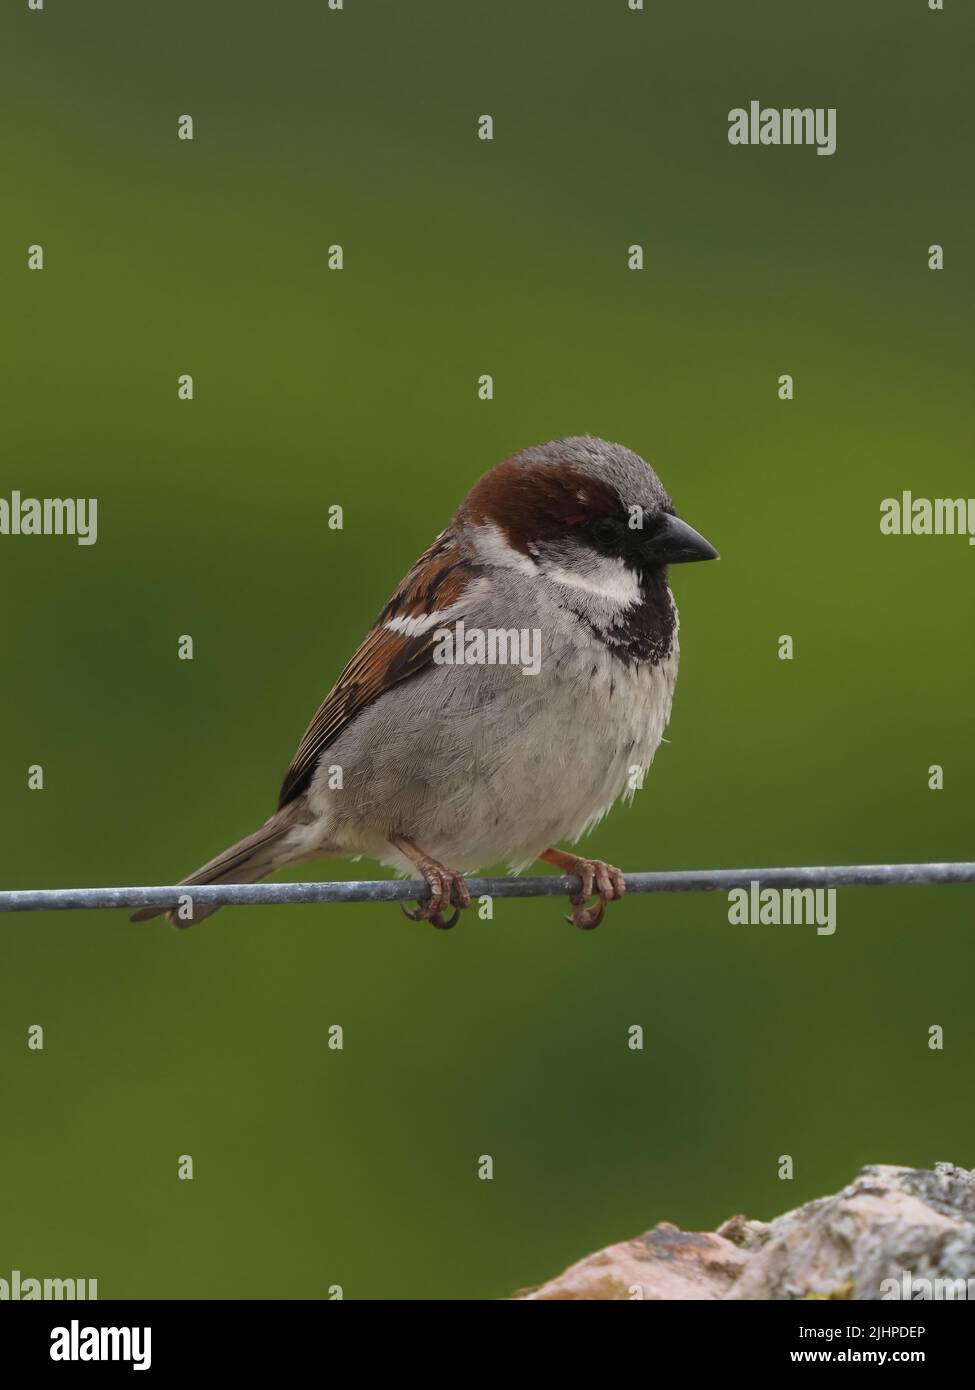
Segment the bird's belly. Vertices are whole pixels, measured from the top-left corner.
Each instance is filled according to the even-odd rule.
[[[626,666],[604,651],[580,651],[564,660],[561,672],[541,693],[542,708],[530,728],[527,724],[513,744],[510,757],[489,776],[491,798],[506,811],[493,835],[485,825],[483,842],[490,842],[494,853],[482,863],[503,860],[521,869],[553,842],[577,839],[606,814],[622,793],[636,791],[659,745],[669,717],[676,673],[676,657],[658,666]]]
[[[422,699],[409,682],[383,696],[330,751],[323,761],[344,766],[343,790],[327,792],[319,782],[312,799],[328,824],[330,838],[351,853],[364,853],[400,870],[410,866],[388,843],[389,834],[408,834],[427,853],[452,868],[468,873],[501,861],[521,869],[554,841],[575,839],[605,814],[622,792],[636,790],[659,744],[669,717],[677,667],[677,649],[660,665],[626,665],[599,644],[574,639],[546,653],[539,674],[532,676],[515,667],[439,667],[430,672]]]

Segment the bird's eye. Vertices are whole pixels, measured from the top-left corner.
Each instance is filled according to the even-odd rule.
[[[602,517],[593,521],[588,528],[591,538],[601,547],[611,546],[617,543],[620,535],[620,527],[617,520],[607,517]]]

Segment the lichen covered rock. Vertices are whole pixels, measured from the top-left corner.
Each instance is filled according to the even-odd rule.
[[[688,1233],[663,1222],[644,1235],[606,1248],[573,1264],[560,1276],[534,1289],[514,1295],[518,1299],[783,1300],[784,1299],[852,1298],[864,1300],[910,1296],[912,1288],[921,1289],[923,1297],[966,1297],[969,1279],[975,1297],[975,1173],[941,1162],[932,1170],[869,1164],[841,1192],[810,1202],[767,1223],[734,1216],[713,1233]],[[925,1280],[934,1292],[924,1295]]]

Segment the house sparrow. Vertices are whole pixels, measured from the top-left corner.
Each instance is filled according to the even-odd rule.
[[[449,524],[407,574],[308,726],[282,785],[278,809],[263,826],[182,881],[186,884],[254,882],[287,864],[334,856],[367,856],[408,875],[418,870],[430,892],[408,916],[447,929],[471,900],[462,875],[503,859],[516,873],[538,858],[582,879],[568,920],[583,929],[598,926],[608,902],[622,896],[626,887],[620,870],[552,847],[585,834],[648,769],[668,721],[678,666],[678,614],[667,581],[667,565],[717,558],[715,549],[676,514],[666,491],[644,459],[620,445],[586,435],[526,449],[496,466],[475,484]],[[217,909],[201,903],[187,920],[168,909],[175,927],[202,920]],[[145,908],[131,918],[144,921],[167,909]]]

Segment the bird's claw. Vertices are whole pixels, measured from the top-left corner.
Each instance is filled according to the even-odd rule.
[[[460,916],[460,906],[455,906],[449,920],[445,920],[441,912],[432,913],[428,909],[429,904],[425,901],[419,904],[415,909],[408,909],[405,903],[400,902],[401,910],[411,921],[428,921],[435,927],[442,930],[449,930],[455,926]]]
[[[462,910],[470,906],[471,898],[462,875],[429,861],[422,866],[423,876],[428,886],[429,894],[424,896],[413,909],[408,909],[404,902],[400,904],[402,911],[411,921],[428,921],[435,927],[442,930],[449,930],[455,926]],[[453,904],[454,910],[448,919],[444,917],[444,910]]]
[[[583,930],[590,930],[598,927],[603,918],[607,904],[624,896],[626,889],[624,876],[620,870],[602,861],[594,860],[580,860],[574,869],[581,879],[580,891],[570,896],[573,911],[566,919],[569,923]],[[596,893],[596,902],[587,907],[587,900]]]
[[[601,896],[591,907],[586,907],[584,903],[574,904],[571,914],[566,917],[567,922],[583,930],[590,930],[600,925],[604,914],[607,900]]]

